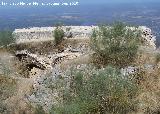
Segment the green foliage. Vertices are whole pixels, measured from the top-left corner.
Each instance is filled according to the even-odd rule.
[[[6,31],[8,30],[4,31],[0,31],[0,46],[5,46],[14,42],[14,39],[12,35],[12,31]]]
[[[54,31],[55,44],[57,45],[61,43],[64,37],[64,32],[62,28],[60,27],[62,26],[57,26],[55,30]]]
[[[124,67],[132,63],[136,55],[140,41],[140,31],[136,30],[127,29],[125,24],[124,24],[120,22],[116,22],[110,27],[105,25],[99,26],[99,28],[94,30],[91,39],[91,48],[95,53],[92,57],[92,61],[97,65],[104,65],[104,66],[108,64],[120,67]]]
[[[72,74],[72,80],[70,83],[70,88],[66,88],[64,92],[63,99],[64,99],[63,103],[56,107],[56,106],[52,109],[52,113],[55,114],[104,114],[108,113],[115,114],[125,114],[135,108],[135,103],[133,99],[135,97],[137,90],[137,86],[130,80],[121,75],[120,71],[110,67],[107,67],[107,68],[96,71],[87,71],[89,72],[76,71],[74,70],[75,74]]]

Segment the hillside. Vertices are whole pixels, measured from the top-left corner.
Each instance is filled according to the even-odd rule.
[[[110,26],[68,26],[46,27],[37,27],[25,29],[15,29],[12,34],[13,36],[14,42],[6,46],[2,46],[0,50],[0,80],[2,85],[0,89],[1,98],[0,113],[5,114],[83,114],[158,114],[160,111],[160,85],[159,87],[160,79],[159,73],[160,61],[160,53],[155,46],[156,38],[150,29],[144,26],[135,27],[131,26],[127,26],[121,23],[116,23]]]

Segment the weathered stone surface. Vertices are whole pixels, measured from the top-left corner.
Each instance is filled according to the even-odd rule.
[[[156,43],[155,45],[156,40],[156,36],[154,36],[150,28],[148,28],[144,26],[140,26],[139,28],[138,26],[138,30],[142,31],[142,36],[145,40],[147,42],[145,42],[147,47],[148,46],[149,46],[153,48],[154,49],[156,49]]]

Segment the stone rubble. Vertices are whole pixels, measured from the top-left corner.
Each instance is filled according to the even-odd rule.
[[[47,69],[51,69],[57,64],[61,63],[61,61],[65,61],[74,59],[82,55],[81,53],[77,52],[71,52],[68,50],[69,51],[65,51],[61,53],[57,53],[52,55],[48,55],[47,57],[38,55],[31,53],[26,50],[20,50],[22,51],[17,51],[15,55],[21,59],[27,64],[34,64],[34,66],[36,66],[41,69],[43,70]]]

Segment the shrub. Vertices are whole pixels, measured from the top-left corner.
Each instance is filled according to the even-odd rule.
[[[5,46],[14,42],[14,39],[12,35],[12,31],[5,30],[7,31],[0,31],[0,46]]]
[[[105,66],[105,65],[109,64],[120,67],[124,67],[132,63],[133,62],[137,52],[139,44],[140,44],[140,31],[136,30],[127,29],[126,25],[120,22],[116,22],[110,27],[105,25],[99,26],[99,28],[94,30],[92,34],[91,41],[91,49],[95,52],[92,57],[92,62],[96,64],[97,65],[101,65]]]
[[[87,71],[89,72],[76,71],[74,70],[75,74],[72,74],[72,80],[70,83],[70,88],[68,89],[66,88],[64,92],[63,99],[63,103],[56,107],[56,105],[52,110],[53,114],[104,114],[108,113],[117,114],[125,114],[130,111],[134,109],[135,102],[134,102],[133,98],[135,97],[137,89],[136,85],[130,80],[127,78],[123,77],[119,71],[113,68],[109,67],[107,67],[107,68],[96,71]]]
[[[64,37],[64,33],[63,29],[59,26],[58,25],[54,31],[55,44],[57,45],[61,43]]]

